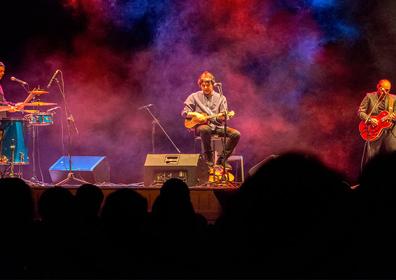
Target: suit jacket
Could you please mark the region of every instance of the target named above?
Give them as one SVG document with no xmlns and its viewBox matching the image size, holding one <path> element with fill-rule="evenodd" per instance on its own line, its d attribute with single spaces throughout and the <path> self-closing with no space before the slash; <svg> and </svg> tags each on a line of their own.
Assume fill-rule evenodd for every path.
<svg viewBox="0 0 396 280">
<path fill-rule="evenodd" d="M 5 102 L 6 100 L 4 96 L 4 94 L 1 84 L 0 85 L 0 102 Z M 7 116 L 6 112 L 0 112 L 0 119 L 6 118 Z M 1 107 L 1 103 L 0 105 Z"/>
<path fill-rule="evenodd" d="M 370 113 L 372 109 L 373 111 L 372 115 L 377 115 L 381 112 L 385 110 L 388 111 L 390 106 L 389 101 L 389 95 L 392 97 L 393 103 L 393 109 L 394 113 L 396 110 L 396 106 L 395 108 L 396 102 L 395 103 L 396 97 L 396 95 L 390 94 L 386 96 L 385 100 L 385 104 L 382 102 L 373 110 L 373 108 L 378 101 L 379 97 L 377 93 L 378 92 L 371 92 L 366 94 L 359 107 L 358 111 L 358 115 L 361 120 L 366 121 L 369 113 Z"/>
</svg>

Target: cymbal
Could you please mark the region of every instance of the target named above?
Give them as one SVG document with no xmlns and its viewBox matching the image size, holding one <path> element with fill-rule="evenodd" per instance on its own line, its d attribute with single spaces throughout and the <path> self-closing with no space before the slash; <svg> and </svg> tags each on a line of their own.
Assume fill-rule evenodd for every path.
<svg viewBox="0 0 396 280">
<path fill-rule="evenodd" d="M 24 103 L 23 106 L 53 106 L 58 104 L 56 103 L 50 103 L 38 101 L 39 102 Z"/>
<path fill-rule="evenodd" d="M 49 93 L 48 91 L 40 89 L 35 89 L 31 91 L 28 92 L 35 95 L 40 95 Z"/>
<path fill-rule="evenodd" d="M 41 112 L 38 110 L 19 110 L 22 112 L 30 114 L 37 114 Z"/>
</svg>

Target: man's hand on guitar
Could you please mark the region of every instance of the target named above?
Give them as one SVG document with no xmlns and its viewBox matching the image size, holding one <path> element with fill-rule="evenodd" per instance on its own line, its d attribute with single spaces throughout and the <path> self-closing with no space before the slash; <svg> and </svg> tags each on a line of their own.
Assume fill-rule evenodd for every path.
<svg viewBox="0 0 396 280">
<path fill-rule="evenodd" d="M 378 120 L 374 118 L 370 118 L 369 121 L 372 126 L 377 126 L 378 124 Z"/>
</svg>

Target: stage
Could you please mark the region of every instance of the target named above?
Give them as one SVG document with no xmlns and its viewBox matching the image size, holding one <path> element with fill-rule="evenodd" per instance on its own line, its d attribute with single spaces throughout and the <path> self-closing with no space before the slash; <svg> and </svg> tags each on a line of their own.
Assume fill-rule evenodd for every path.
<svg viewBox="0 0 396 280">
<path fill-rule="evenodd" d="M 239 188 L 240 184 L 236 184 L 232 186 L 217 186 L 214 184 L 209 184 L 202 186 L 197 186 L 189 187 L 191 200 L 194 208 L 197 213 L 202 214 L 211 224 L 218 218 L 221 213 L 222 209 L 229 199 Z M 161 185 L 149 186 L 144 186 L 143 183 L 137 183 L 135 184 L 113 184 L 99 185 L 104 195 L 104 201 L 109 194 L 119 189 L 126 188 L 134 190 L 147 199 L 148 207 L 148 211 L 150 212 L 153 204 L 160 192 Z M 45 190 L 54 186 L 49 184 L 40 185 L 27 182 L 31 188 L 34 201 L 35 212 L 35 216 L 38 217 L 38 202 L 41 195 Z M 77 185 L 62 185 L 59 186 L 70 190 L 74 195 L 79 186 Z"/>
</svg>

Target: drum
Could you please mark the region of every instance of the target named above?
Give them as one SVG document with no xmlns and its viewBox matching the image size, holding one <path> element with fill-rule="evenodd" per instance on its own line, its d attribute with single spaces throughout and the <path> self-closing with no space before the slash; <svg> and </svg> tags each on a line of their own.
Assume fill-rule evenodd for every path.
<svg viewBox="0 0 396 280">
<path fill-rule="evenodd" d="M 28 149 L 25 143 L 24 133 L 26 121 L 24 119 L 8 118 L 4 118 L 0 120 L 0 140 L 1 146 L 0 165 L 5 165 L 11 164 L 12 157 L 15 165 L 22 165 L 29 164 L 29 160 Z"/>
<path fill-rule="evenodd" d="M 53 113 L 41 112 L 40 113 L 30 114 L 26 115 L 25 118 L 28 122 L 30 125 L 37 126 L 43 126 L 52 125 L 53 123 Z"/>
</svg>

